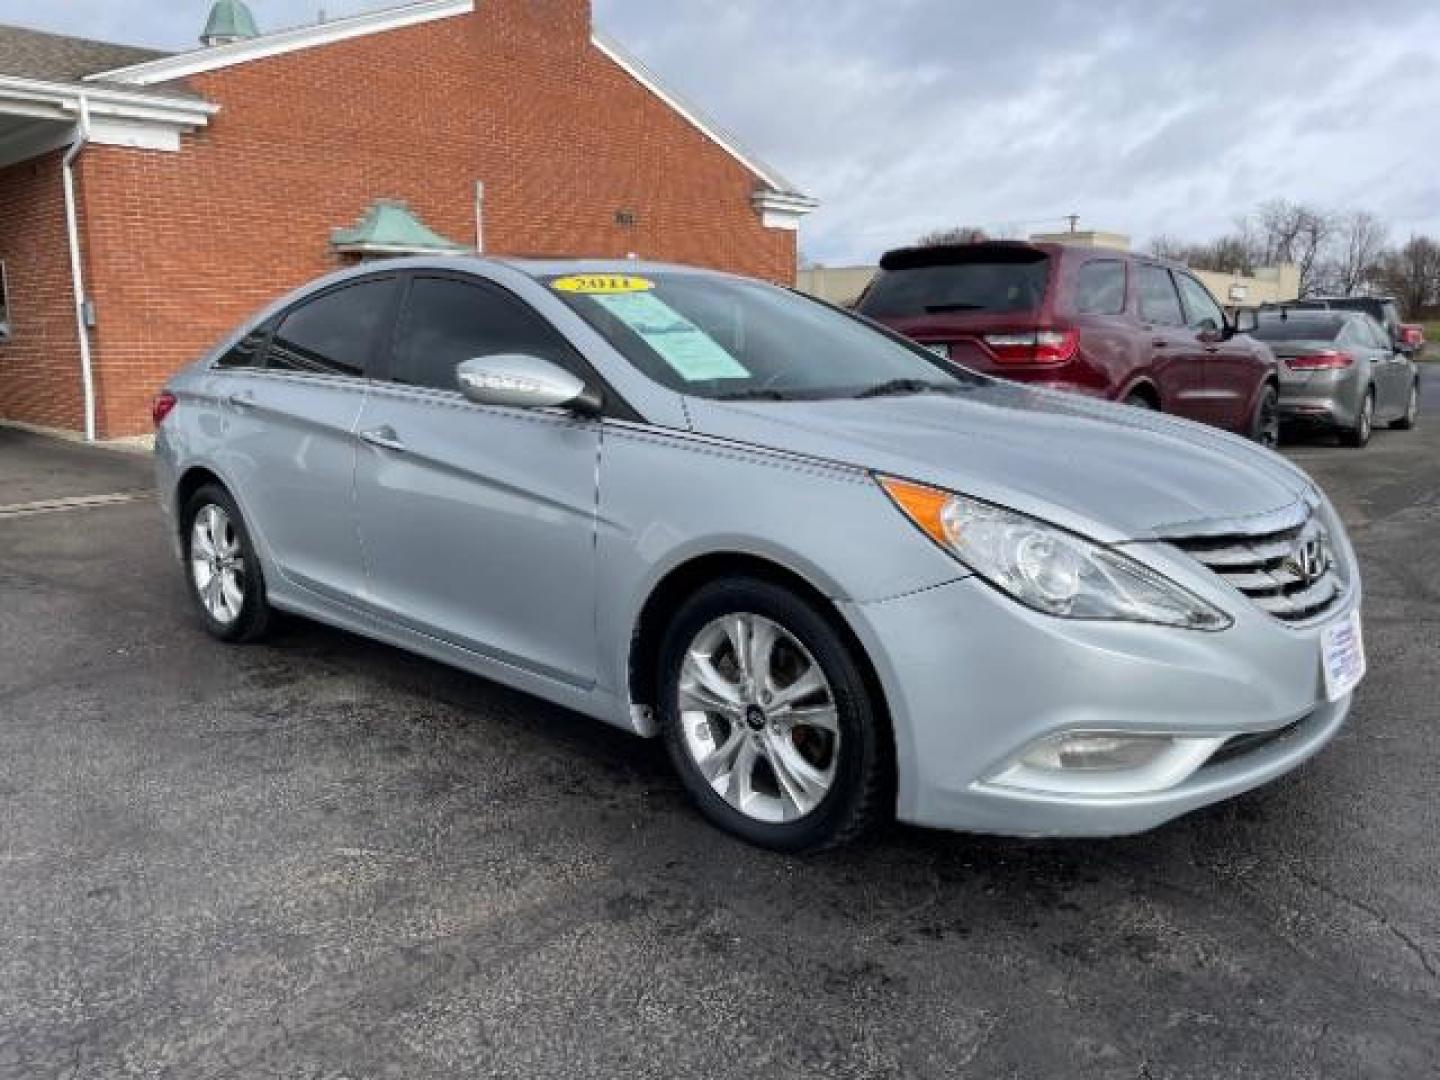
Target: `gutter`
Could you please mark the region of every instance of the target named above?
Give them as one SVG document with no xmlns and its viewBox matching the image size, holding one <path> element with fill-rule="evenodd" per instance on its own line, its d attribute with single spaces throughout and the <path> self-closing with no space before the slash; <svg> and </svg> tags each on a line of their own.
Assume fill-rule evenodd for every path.
<svg viewBox="0 0 1440 1080">
<path fill-rule="evenodd" d="M 89 330 L 86 317 L 87 298 L 85 291 L 74 182 L 74 163 L 89 141 L 91 132 L 89 105 L 86 94 L 82 91 L 78 96 L 79 117 L 74 139 L 63 157 L 62 168 L 67 233 L 77 332 L 79 342 L 84 403 L 84 429 L 86 442 L 93 442 L 96 438 L 96 404 Z"/>
</svg>

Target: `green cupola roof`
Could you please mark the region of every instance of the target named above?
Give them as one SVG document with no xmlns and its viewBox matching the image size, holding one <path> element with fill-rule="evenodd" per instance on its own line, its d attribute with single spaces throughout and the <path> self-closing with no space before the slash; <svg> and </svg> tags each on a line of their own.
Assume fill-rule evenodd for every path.
<svg viewBox="0 0 1440 1080">
<path fill-rule="evenodd" d="M 376 256 L 393 255 L 457 253 L 467 250 L 464 246 L 445 238 L 424 225 L 404 201 L 378 198 L 367 210 L 354 227 L 333 230 L 331 237 L 332 248 L 340 253 Z"/>
<path fill-rule="evenodd" d="M 200 39 L 203 45 L 210 46 L 258 37 L 259 31 L 253 15 L 243 0 L 216 0 L 212 8 L 204 31 Z"/>
</svg>

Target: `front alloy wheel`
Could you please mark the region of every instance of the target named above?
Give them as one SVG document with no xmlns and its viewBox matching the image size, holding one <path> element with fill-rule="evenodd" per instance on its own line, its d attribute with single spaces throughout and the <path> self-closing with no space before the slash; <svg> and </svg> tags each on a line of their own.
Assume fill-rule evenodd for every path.
<svg viewBox="0 0 1440 1080">
<path fill-rule="evenodd" d="M 1275 386 L 1266 384 L 1262 389 L 1251 424 L 1251 438 L 1261 445 L 1271 449 L 1278 447 L 1280 440 L 1279 396 Z"/>
<path fill-rule="evenodd" d="M 686 749 L 696 768 L 730 807 L 757 821 L 776 823 L 798 820 L 814 810 L 834 786 L 841 739 L 833 693 L 823 672 L 798 639 L 772 620 L 755 614 L 733 614 L 714 620 L 699 632 L 687 652 L 681 674 L 678 705 Z"/>
<path fill-rule="evenodd" d="M 1373 430 L 1375 403 L 1374 389 L 1368 389 L 1362 399 L 1355 426 L 1341 433 L 1342 440 L 1346 445 L 1357 448 L 1363 448 L 1369 443 Z"/>
<path fill-rule="evenodd" d="M 750 842 L 784 851 L 812 851 L 840 844 L 860 834 L 881 812 L 891 772 L 889 727 L 863 673 L 853 640 L 844 636 L 836 616 L 781 584 L 756 578 L 730 577 L 707 583 L 679 607 L 668 626 L 659 654 L 658 712 L 669 754 L 691 798 L 710 821 Z"/>
<path fill-rule="evenodd" d="M 1394 422 L 1391 426 L 1398 430 L 1410 430 L 1415 427 L 1418 417 L 1418 402 L 1419 396 L 1418 383 L 1412 383 L 1408 396 L 1406 410 L 1400 419 Z"/>
</svg>

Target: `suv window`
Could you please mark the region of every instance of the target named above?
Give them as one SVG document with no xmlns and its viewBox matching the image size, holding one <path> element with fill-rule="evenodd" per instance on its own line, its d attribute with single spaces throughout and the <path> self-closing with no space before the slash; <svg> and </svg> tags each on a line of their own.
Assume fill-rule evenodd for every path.
<svg viewBox="0 0 1440 1080">
<path fill-rule="evenodd" d="M 1175 278 L 1178 284 L 1187 316 L 1187 326 L 1198 331 L 1210 330 L 1219 332 L 1225 325 L 1225 320 L 1222 310 L 1202 284 L 1188 274 L 1176 274 Z"/>
<path fill-rule="evenodd" d="M 467 359 L 508 353 L 531 355 L 552 361 L 586 379 L 591 377 L 585 366 L 561 335 L 530 307 L 496 287 L 455 278 L 421 277 L 414 279 L 390 374 L 395 383 L 458 392 L 455 367 Z"/>
<path fill-rule="evenodd" d="M 274 328 L 275 323 L 272 318 L 253 329 L 230 349 L 216 360 L 216 366 L 222 368 L 251 368 L 264 366 L 264 349 Z"/>
<path fill-rule="evenodd" d="M 1390 351 L 1393 347 L 1391 337 L 1386 328 L 1371 318 L 1367 317 L 1364 320 L 1364 328 L 1371 342 L 1375 348 Z"/>
<path fill-rule="evenodd" d="M 1163 325 L 1184 326 L 1185 321 L 1180 302 L 1170 272 L 1165 268 L 1151 264 L 1141 263 L 1136 266 L 1140 314 L 1147 321 Z"/>
<path fill-rule="evenodd" d="M 868 317 L 879 319 L 916 317 L 933 314 L 974 312 L 1026 312 L 1038 309 L 1044 300 L 1049 272 L 1049 259 L 1044 253 L 1026 249 L 999 251 L 981 249 L 972 251 L 921 253 L 898 264 L 884 267 L 859 302 L 858 310 Z"/>
<path fill-rule="evenodd" d="M 1075 306 L 1077 314 L 1092 314 L 1107 315 L 1120 314 L 1124 311 L 1126 278 L 1124 263 L 1119 260 L 1092 260 L 1081 265 L 1077 277 Z"/>
<path fill-rule="evenodd" d="M 397 282 L 393 276 L 343 286 L 301 303 L 287 312 L 275 334 L 266 358 L 266 367 L 299 372 L 349 376 L 366 375 L 379 336 L 384 330 Z"/>
</svg>

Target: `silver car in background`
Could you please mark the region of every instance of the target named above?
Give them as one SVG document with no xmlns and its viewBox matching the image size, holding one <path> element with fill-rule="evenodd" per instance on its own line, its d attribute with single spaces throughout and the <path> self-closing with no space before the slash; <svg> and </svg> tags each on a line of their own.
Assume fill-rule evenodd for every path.
<svg viewBox="0 0 1440 1080">
<path fill-rule="evenodd" d="M 665 743 L 687 791 L 710 820 L 759 845 L 805 851 L 844 841 L 888 813 L 921 825 L 1028 835 L 1114 835 L 1142 830 L 1285 774 L 1335 737 L 1364 671 L 1358 565 L 1334 509 L 1306 476 L 1274 453 L 1211 427 L 971 374 L 837 308 L 760 282 L 670 265 L 444 259 L 375 264 L 329 277 L 278 302 L 172 381 L 156 401 L 158 478 L 186 579 L 204 627 L 226 642 L 257 639 L 274 609 L 301 614 L 447 662 Z"/>
<path fill-rule="evenodd" d="M 1261 311 L 1252 336 L 1266 343 L 1279 359 L 1281 421 L 1335 430 L 1346 444 L 1357 448 L 1367 445 L 1377 422 L 1401 429 L 1412 429 L 1418 418 L 1419 372 L 1411 357 L 1397 347 L 1390 333 L 1369 315 L 1358 311 L 1306 308 L 1268 308 Z"/>
</svg>

